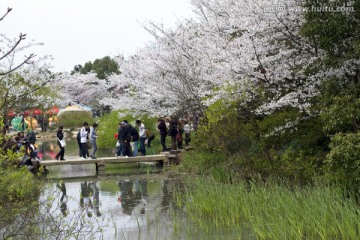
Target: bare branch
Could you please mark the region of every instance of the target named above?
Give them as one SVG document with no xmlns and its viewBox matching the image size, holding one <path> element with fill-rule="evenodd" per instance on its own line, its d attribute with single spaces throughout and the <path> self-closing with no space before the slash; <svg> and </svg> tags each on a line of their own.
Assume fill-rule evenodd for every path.
<svg viewBox="0 0 360 240">
<path fill-rule="evenodd" d="M 20 43 L 22 41 L 26 38 L 26 34 L 24 34 L 20 33 L 19 38 L 18 40 L 12 48 L 6 53 L 1 57 L 0 56 L 0 60 L 4 59 L 6 57 L 15 50 L 15 49 Z"/>
<path fill-rule="evenodd" d="M 0 19 L 1 22 L 8 14 L 12 9 L 13 8 L 8 7 L 7 11 Z"/>
<path fill-rule="evenodd" d="M 0 76 L 6 75 L 14 71 L 15 71 L 21 67 L 25 64 L 31 64 L 30 59 L 34 58 L 37 55 L 33 54 L 30 54 L 23 62 L 14 68 L 13 68 L 6 72 L 0 72 Z"/>
</svg>

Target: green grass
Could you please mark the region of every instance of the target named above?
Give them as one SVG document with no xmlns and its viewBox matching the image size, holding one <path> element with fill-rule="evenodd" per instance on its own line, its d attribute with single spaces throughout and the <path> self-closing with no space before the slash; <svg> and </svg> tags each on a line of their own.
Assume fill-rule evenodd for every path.
<svg viewBox="0 0 360 240">
<path fill-rule="evenodd" d="M 300 187 L 290 187 L 285 184 L 270 183 L 269 185 L 255 184 L 248 186 L 244 184 L 219 184 L 212 182 L 196 181 L 192 180 L 189 186 L 184 199 L 183 193 L 176 197 L 178 205 L 186 209 L 188 221 L 205 230 L 211 226 L 220 230 L 236 228 L 240 240 L 244 232 L 248 233 L 247 237 L 258 239 L 358 239 L 360 235 L 359 209 L 357 204 L 351 199 L 345 198 L 339 188 L 326 186 Z"/>
</svg>

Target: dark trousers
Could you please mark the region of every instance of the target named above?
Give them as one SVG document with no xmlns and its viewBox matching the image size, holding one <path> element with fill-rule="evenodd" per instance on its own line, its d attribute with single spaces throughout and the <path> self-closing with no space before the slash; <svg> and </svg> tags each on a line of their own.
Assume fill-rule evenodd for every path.
<svg viewBox="0 0 360 240">
<path fill-rule="evenodd" d="M 79 141 L 77 141 L 79 149 L 79 157 L 83 156 L 82 155 L 82 149 L 81 142 Z"/>
<path fill-rule="evenodd" d="M 172 145 L 171 146 L 171 150 L 176 150 L 177 149 L 176 144 L 177 140 L 176 139 L 176 135 L 172 136 L 171 137 Z"/>
<path fill-rule="evenodd" d="M 167 151 L 168 150 L 165 143 L 166 139 L 166 135 L 160 135 L 160 140 L 163 150 L 161 151 Z"/>
<path fill-rule="evenodd" d="M 151 147 L 150 144 L 153 139 L 154 141 L 155 135 L 152 135 L 151 137 L 147 139 L 148 141 L 147 145 L 149 146 L 147 147 Z"/>
<path fill-rule="evenodd" d="M 191 143 L 190 133 L 185 133 L 185 145 L 188 146 L 189 146 L 190 141 Z"/>
<path fill-rule="evenodd" d="M 81 143 L 81 157 L 86 158 L 88 153 L 87 143 L 85 142 L 86 143 Z"/>
<path fill-rule="evenodd" d="M 60 156 L 60 160 L 63 160 L 64 158 L 65 148 L 61 146 L 60 142 L 58 141 L 57 140 L 58 145 L 60 148 L 60 150 L 55 157 L 57 160 Z"/>
<path fill-rule="evenodd" d="M 142 137 L 139 139 L 140 143 L 140 151 L 143 157 L 144 156 L 146 155 L 145 142 L 146 138 L 142 138 Z"/>
<path fill-rule="evenodd" d="M 127 142 L 123 142 L 122 152 L 123 156 L 130 156 L 128 157 L 132 156 L 130 141 L 125 141 Z"/>
<path fill-rule="evenodd" d="M 183 141 L 181 137 L 181 141 L 177 140 L 177 144 L 179 149 L 180 149 L 184 148 L 182 147 L 183 145 Z"/>
<path fill-rule="evenodd" d="M 122 155 L 123 143 L 123 142 L 118 143 L 121 145 L 117 148 L 116 154 L 117 156 L 121 156 Z"/>
</svg>

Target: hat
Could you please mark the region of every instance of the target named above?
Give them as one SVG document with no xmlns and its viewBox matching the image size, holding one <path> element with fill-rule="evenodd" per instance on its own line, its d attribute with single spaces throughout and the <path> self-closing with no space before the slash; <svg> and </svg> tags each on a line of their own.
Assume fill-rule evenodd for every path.
<svg viewBox="0 0 360 240">
<path fill-rule="evenodd" d="M 119 123 L 122 125 L 123 125 L 127 124 L 124 122 Z"/>
</svg>

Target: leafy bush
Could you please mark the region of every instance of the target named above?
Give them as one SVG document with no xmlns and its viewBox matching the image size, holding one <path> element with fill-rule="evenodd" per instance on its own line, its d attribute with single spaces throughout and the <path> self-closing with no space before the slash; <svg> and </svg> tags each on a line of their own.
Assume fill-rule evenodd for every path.
<svg viewBox="0 0 360 240">
<path fill-rule="evenodd" d="M 330 153 L 326 157 L 327 173 L 331 180 L 338 182 L 348 187 L 356 189 L 360 188 L 360 131 L 354 133 L 346 133 L 348 134 L 341 133 L 337 134 L 331 138 L 330 149 L 331 147 Z"/>
<path fill-rule="evenodd" d="M 324 125 L 324 130 L 329 134 L 334 134 L 338 132 L 348 132 L 355 131 L 359 129 L 360 123 L 360 99 L 356 94 L 346 93 L 347 94 L 342 94 L 334 97 L 332 101 L 333 101 L 331 105 L 324 109 L 321 115 Z"/>
</svg>

